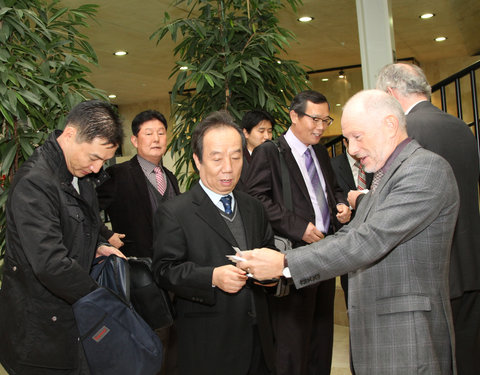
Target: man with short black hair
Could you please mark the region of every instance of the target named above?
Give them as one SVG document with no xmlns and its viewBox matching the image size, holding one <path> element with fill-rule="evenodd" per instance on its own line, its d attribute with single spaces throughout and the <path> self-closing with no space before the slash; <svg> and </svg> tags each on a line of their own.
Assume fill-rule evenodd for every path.
<svg viewBox="0 0 480 375">
<path fill-rule="evenodd" d="M 0 293 L 0 357 L 2 364 L 10 374 L 33 375 L 67 375 L 89 374 L 73 313 L 72 306 L 77 300 L 99 287 L 89 274 L 93 256 L 114 254 L 124 256 L 117 248 L 104 245 L 105 240 L 99 236 L 100 222 L 95 188 L 105 177 L 101 170 L 103 163 L 113 156 L 123 137 L 121 122 L 112 106 L 102 101 L 93 100 L 78 104 L 67 116 L 65 130 L 55 130 L 49 137 L 18 170 L 11 185 L 6 209 L 7 231 L 2 286 Z"/>
<path fill-rule="evenodd" d="M 290 111 L 291 126 L 286 133 L 278 138 L 278 146 L 272 142 L 265 142 L 254 150 L 246 183 L 246 191 L 262 202 L 275 233 L 290 240 L 295 248 L 305 244 L 319 241 L 338 230 L 341 224 L 349 221 L 351 212 L 335 177 L 326 148 L 319 143 L 324 131 L 333 121 L 328 102 L 324 95 L 311 89 L 296 95 L 291 104 Z M 276 358 L 277 374 L 284 375 L 330 374 L 333 343 L 333 319 L 335 288 L 335 278 L 310 288 L 301 290 L 291 287 L 290 295 L 272 300 L 272 309 L 274 328 L 276 339 Z M 282 164 L 280 158 L 284 159 L 291 188 L 283 186 Z M 293 207 L 287 207 L 284 189 L 291 195 Z"/>
<path fill-rule="evenodd" d="M 159 285 L 175 293 L 176 325 L 178 336 L 178 366 L 180 375 L 260 375 L 273 374 L 273 340 L 264 288 L 248 278 L 246 273 L 233 265 L 225 256 L 235 254 L 234 247 L 244 250 L 259 246 L 274 247 L 273 234 L 261 204 L 250 196 L 234 189 L 240 177 L 242 162 L 243 137 L 242 132 L 226 112 L 214 112 L 196 126 L 192 136 L 192 148 L 195 165 L 199 172 L 200 181 L 187 192 L 164 203 L 155 215 L 154 264 L 154 274 Z"/>
</svg>

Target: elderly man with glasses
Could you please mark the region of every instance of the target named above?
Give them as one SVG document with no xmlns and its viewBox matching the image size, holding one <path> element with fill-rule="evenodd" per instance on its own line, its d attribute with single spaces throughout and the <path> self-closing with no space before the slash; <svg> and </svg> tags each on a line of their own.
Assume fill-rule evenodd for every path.
<svg viewBox="0 0 480 375">
<path fill-rule="evenodd" d="M 349 221 L 351 213 L 331 166 L 329 156 L 325 147 L 319 144 L 323 132 L 334 121 L 329 115 L 329 105 L 325 96 L 315 91 L 309 90 L 299 93 L 293 100 L 290 107 L 291 127 L 275 142 L 265 142 L 254 150 L 246 182 L 247 192 L 261 201 L 266 209 L 268 217 L 276 235 L 284 237 L 291 241 L 293 248 L 316 242 L 339 229 L 340 225 Z M 333 337 L 333 314 L 335 287 L 335 279 L 330 279 L 310 288 L 298 289 L 292 286 L 289 295 L 272 301 L 273 322 L 276 340 L 276 355 L 277 375 L 330 374 Z M 285 176 L 289 182 L 286 187 Z"/>
</svg>

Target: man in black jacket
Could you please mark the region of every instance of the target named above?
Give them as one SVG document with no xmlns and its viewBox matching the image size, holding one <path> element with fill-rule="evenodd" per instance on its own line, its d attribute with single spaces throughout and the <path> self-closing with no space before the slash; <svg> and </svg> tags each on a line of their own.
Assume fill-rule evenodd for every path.
<svg viewBox="0 0 480 375">
<path fill-rule="evenodd" d="M 123 137 L 121 122 L 109 103 L 94 100 L 80 103 L 69 113 L 64 131 L 54 131 L 47 140 L 20 168 L 12 183 L 6 209 L 7 237 L 3 281 L 0 293 L 0 361 L 10 374 L 32 375 L 55 374 L 89 374 L 88 368 L 81 345 L 71 305 L 98 287 L 89 274 L 90 266 L 95 255 L 123 254 L 113 247 L 102 245 L 103 240 L 99 235 L 100 223 L 95 189 L 95 185 L 101 182 L 103 176 L 92 178 L 90 174 L 99 172 L 104 162 L 113 156 Z"/>
</svg>

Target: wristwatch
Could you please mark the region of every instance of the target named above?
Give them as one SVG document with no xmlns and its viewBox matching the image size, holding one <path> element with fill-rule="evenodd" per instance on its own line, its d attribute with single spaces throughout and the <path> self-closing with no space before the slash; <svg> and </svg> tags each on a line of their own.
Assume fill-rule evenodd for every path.
<svg viewBox="0 0 480 375">
<path fill-rule="evenodd" d="M 290 270 L 288 266 L 288 262 L 285 254 L 284 259 L 284 267 L 282 273 L 282 275 L 286 278 L 292 278 Z"/>
</svg>

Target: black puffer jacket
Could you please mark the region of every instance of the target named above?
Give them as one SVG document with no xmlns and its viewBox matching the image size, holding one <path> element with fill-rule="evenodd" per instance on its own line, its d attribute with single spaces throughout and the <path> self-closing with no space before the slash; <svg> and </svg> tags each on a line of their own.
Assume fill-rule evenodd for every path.
<svg viewBox="0 0 480 375">
<path fill-rule="evenodd" d="M 99 178 L 89 176 L 79 179 L 80 196 L 71 184 L 72 176 L 67 168 L 63 153 L 56 139 L 62 133 L 56 130 L 19 170 L 14 179 L 7 203 L 7 243 L 2 287 L 0 291 L 0 356 L 5 365 L 24 375 L 37 373 L 34 368 L 30 373 L 27 366 L 63 369 L 68 373 L 76 367 L 79 350 L 78 334 L 71 305 L 80 298 L 96 288 L 97 284 L 90 278 L 89 271 L 99 240 L 99 223 L 98 206 L 94 185 L 100 182 Z"/>
</svg>

